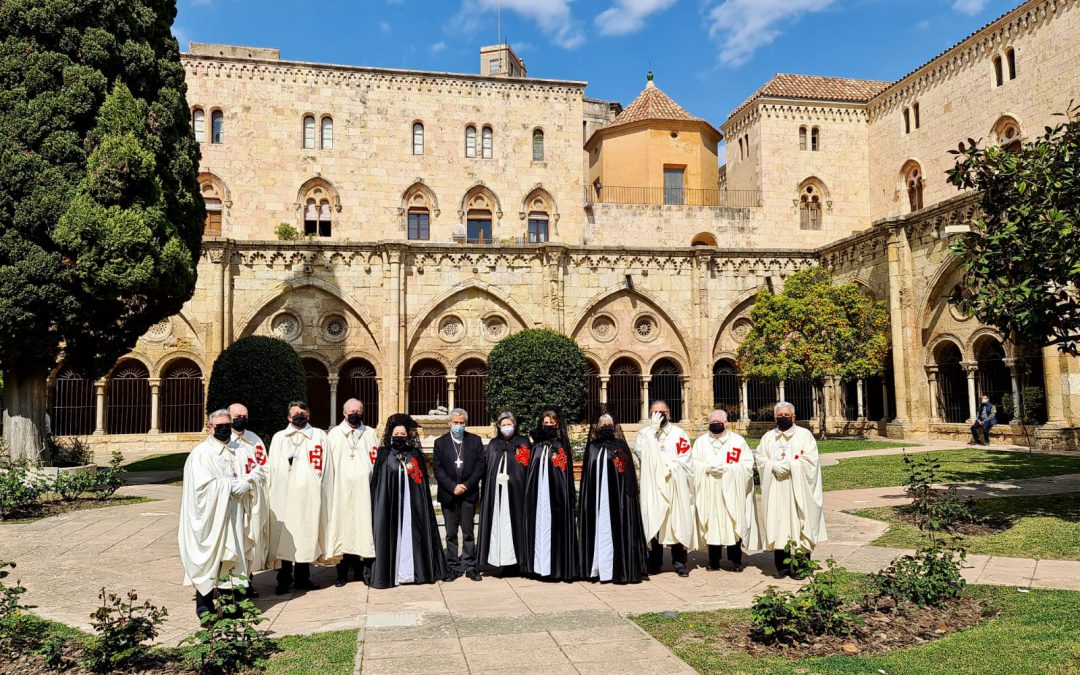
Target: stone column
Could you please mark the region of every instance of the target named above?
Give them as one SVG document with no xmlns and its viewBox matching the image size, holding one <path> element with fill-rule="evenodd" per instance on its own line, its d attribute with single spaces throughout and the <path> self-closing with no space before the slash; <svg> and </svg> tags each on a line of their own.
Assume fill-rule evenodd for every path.
<svg viewBox="0 0 1080 675">
<path fill-rule="evenodd" d="M 376 384 L 378 392 L 379 404 L 379 408 L 380 414 L 386 417 L 390 417 L 386 411 L 389 409 L 384 406 L 385 396 L 382 377 L 376 377 Z M 379 419 L 371 419 L 369 425 L 375 427 L 379 425 Z M 366 401 L 365 403 L 365 413 L 366 411 Z"/>
<path fill-rule="evenodd" d="M 684 375 L 682 378 L 682 392 L 683 402 L 680 422 L 692 418 L 692 415 L 688 412 L 690 411 L 691 395 L 690 378 Z"/>
<path fill-rule="evenodd" d="M 1065 414 L 1061 373 L 1062 369 L 1061 355 L 1056 346 L 1043 347 L 1045 401 L 1047 410 L 1047 420 L 1046 427 L 1063 427 L 1067 425 Z"/>
<path fill-rule="evenodd" d="M 901 288 L 903 282 L 901 240 L 906 248 L 906 236 L 902 228 L 895 228 L 890 231 L 888 239 L 889 305 L 893 371 L 894 375 L 895 423 L 906 423 L 908 413 L 907 390 L 907 375 L 905 353 L 904 326 L 904 317 Z M 936 411 L 936 397 L 932 393 L 931 410 Z M 938 416 L 935 412 L 931 416 L 932 420 Z"/>
<path fill-rule="evenodd" d="M 456 376 L 447 376 L 448 396 L 447 407 L 448 411 L 452 410 L 455 406 L 455 398 Z"/>
<path fill-rule="evenodd" d="M 641 421 L 644 422 L 649 419 L 649 397 L 648 386 L 651 380 L 651 375 L 644 375 L 641 379 Z"/>
<path fill-rule="evenodd" d="M 740 419 L 749 425 L 748 396 L 748 386 L 746 378 L 740 378 L 741 397 L 740 400 Z"/>
<path fill-rule="evenodd" d="M 160 434 L 160 390 L 161 378 L 151 378 L 149 381 L 151 400 L 150 404 L 151 408 L 151 416 L 149 434 Z"/>
<path fill-rule="evenodd" d="M 786 401 L 785 386 L 785 380 L 781 379 L 778 385 L 778 401 Z"/>
<path fill-rule="evenodd" d="M 338 423 L 337 416 L 338 412 L 337 391 L 338 377 L 331 375 L 328 379 L 330 389 L 329 394 L 329 405 L 330 409 L 329 414 L 329 424 L 332 429 Z"/>
<path fill-rule="evenodd" d="M 1010 372 L 1011 390 L 1014 414 L 1012 422 L 1018 423 L 1022 421 L 1022 417 L 1018 366 L 1022 366 L 1022 360 L 1015 358 L 1005 358 L 1004 362 Z"/>
<path fill-rule="evenodd" d="M 969 403 L 969 416 L 968 423 L 970 424 L 974 422 L 977 416 L 976 385 L 975 378 L 978 371 L 978 366 L 976 362 L 961 362 L 967 374 L 967 388 Z"/>
<path fill-rule="evenodd" d="M 608 387 L 610 379 L 610 375 L 599 375 L 600 383 L 600 405 L 606 405 L 608 401 Z"/>
<path fill-rule="evenodd" d="M 231 251 L 226 250 L 224 254 L 222 265 L 224 270 L 222 327 L 223 331 L 223 344 L 225 348 L 231 345 L 233 341 L 233 275 L 231 265 Z"/>
<path fill-rule="evenodd" d="M 389 263 L 389 294 L 387 311 L 384 315 L 384 329 L 387 335 L 385 357 L 382 367 L 384 371 L 383 379 L 387 385 L 383 394 L 384 410 L 391 411 L 406 410 L 407 400 L 401 400 L 401 394 L 408 391 L 408 379 L 405 375 L 402 333 L 404 318 L 401 313 L 402 294 L 402 251 L 393 248 L 388 253 Z"/>
<path fill-rule="evenodd" d="M 886 379 L 882 375 L 882 390 L 883 412 L 883 421 L 887 422 L 890 418 L 889 411 L 889 394 Z"/>
<path fill-rule="evenodd" d="M 864 396 L 864 384 L 865 380 L 862 378 L 857 379 L 857 416 L 859 421 L 865 421 Z"/>
<path fill-rule="evenodd" d="M 94 382 L 96 405 L 95 426 L 94 435 L 102 435 L 106 434 L 105 421 L 106 388 L 108 380 L 100 379 Z"/>
<path fill-rule="evenodd" d="M 939 370 L 939 366 L 925 366 L 928 380 L 930 395 L 930 423 L 937 423 L 941 421 L 940 410 L 938 404 L 938 392 L 937 377 Z"/>
<path fill-rule="evenodd" d="M 224 346 L 224 326 L 222 320 L 224 309 L 224 266 L 223 261 L 224 253 L 223 249 L 215 248 L 208 251 L 208 258 L 210 265 L 212 314 L 213 320 L 210 327 L 211 337 L 211 348 L 215 357 L 223 351 Z"/>
</svg>

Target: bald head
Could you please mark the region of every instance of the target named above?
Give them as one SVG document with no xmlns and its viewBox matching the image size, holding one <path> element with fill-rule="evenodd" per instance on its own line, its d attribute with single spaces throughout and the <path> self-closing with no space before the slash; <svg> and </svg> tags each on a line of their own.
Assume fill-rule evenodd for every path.
<svg viewBox="0 0 1080 675">
<path fill-rule="evenodd" d="M 228 408 L 228 414 L 233 417 L 240 416 L 244 417 L 248 417 L 248 409 L 243 404 L 239 403 L 232 403 Z"/>
<path fill-rule="evenodd" d="M 350 398 L 343 405 L 342 412 L 347 424 L 353 428 L 358 428 L 362 423 L 363 403 L 355 398 Z"/>
<path fill-rule="evenodd" d="M 726 423 L 728 419 L 727 416 L 726 411 L 721 409 L 715 409 L 710 412 L 708 419 L 708 423 Z"/>
</svg>

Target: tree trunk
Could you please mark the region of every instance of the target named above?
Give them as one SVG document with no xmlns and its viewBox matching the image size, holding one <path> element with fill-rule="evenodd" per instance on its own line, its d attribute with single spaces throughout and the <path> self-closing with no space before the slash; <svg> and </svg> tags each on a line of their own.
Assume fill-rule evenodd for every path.
<svg viewBox="0 0 1080 675">
<path fill-rule="evenodd" d="M 825 440 L 827 436 L 826 426 L 827 414 L 825 402 L 826 398 L 824 393 L 825 389 L 823 384 L 815 383 L 814 390 L 815 397 L 817 400 L 817 408 L 819 423 L 819 436 L 821 440 Z"/>
<path fill-rule="evenodd" d="M 4 370 L 3 413 L 3 437 L 11 459 L 35 462 L 41 459 L 43 451 L 43 439 L 46 410 L 46 389 L 47 371 L 36 372 L 32 370 Z"/>
</svg>

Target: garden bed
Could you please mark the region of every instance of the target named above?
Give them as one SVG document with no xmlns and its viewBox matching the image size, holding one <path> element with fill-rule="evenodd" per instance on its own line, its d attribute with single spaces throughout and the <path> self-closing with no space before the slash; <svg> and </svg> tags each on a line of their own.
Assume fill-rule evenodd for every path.
<svg viewBox="0 0 1080 675">
<path fill-rule="evenodd" d="M 124 495 L 113 495 L 106 499 L 88 498 L 81 498 L 70 501 L 65 501 L 60 499 L 40 501 L 26 507 L 16 510 L 0 521 L 0 526 L 7 524 L 23 524 L 50 517 L 72 512 L 157 501 L 147 497 Z"/>
</svg>

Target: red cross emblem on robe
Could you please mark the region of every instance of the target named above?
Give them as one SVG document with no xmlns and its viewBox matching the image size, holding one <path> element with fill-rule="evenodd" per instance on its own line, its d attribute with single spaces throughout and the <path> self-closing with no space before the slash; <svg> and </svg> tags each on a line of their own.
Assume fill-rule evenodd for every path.
<svg viewBox="0 0 1080 675">
<path fill-rule="evenodd" d="M 256 445 L 255 450 L 255 459 L 257 463 L 261 466 L 265 465 L 267 461 L 267 456 L 265 450 L 262 445 Z"/>
<path fill-rule="evenodd" d="M 691 446 L 688 440 L 684 437 L 680 438 L 676 445 L 677 454 L 684 454 L 690 450 Z"/>
<path fill-rule="evenodd" d="M 246 462 L 245 471 L 246 474 L 250 474 L 255 465 L 255 460 L 249 457 Z"/>
<path fill-rule="evenodd" d="M 376 461 L 377 457 L 377 446 L 373 446 L 370 452 L 369 451 L 369 456 L 370 460 L 373 465 Z"/>
<path fill-rule="evenodd" d="M 309 451 L 309 462 L 316 471 L 321 471 L 323 468 L 323 450 L 321 445 L 316 445 L 315 448 Z"/>
<path fill-rule="evenodd" d="M 735 447 L 727 452 L 726 459 L 726 463 L 730 464 L 737 463 L 741 456 L 742 448 Z"/>
</svg>

